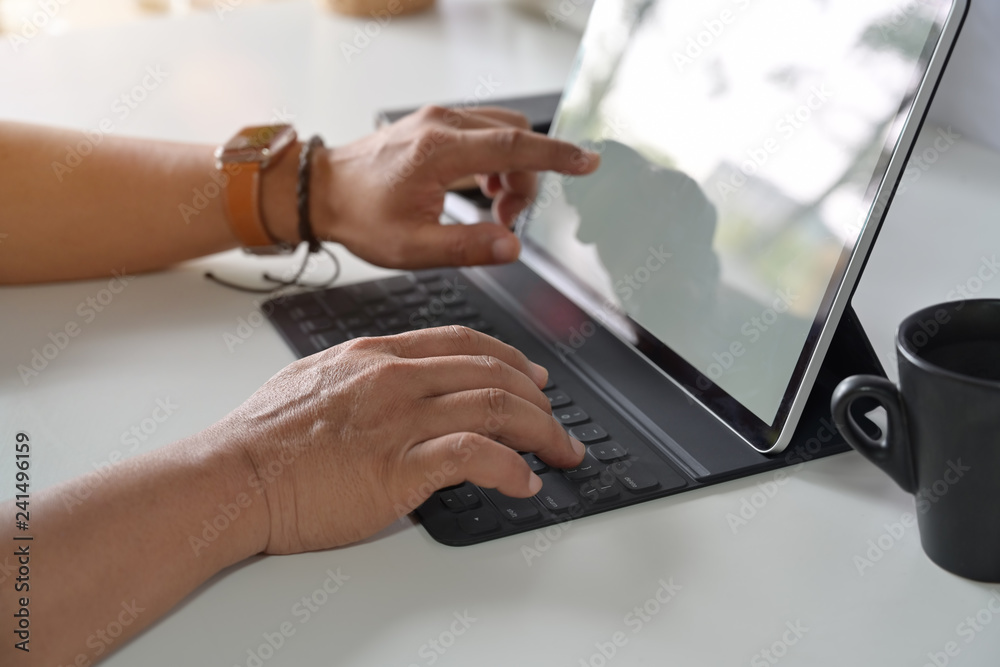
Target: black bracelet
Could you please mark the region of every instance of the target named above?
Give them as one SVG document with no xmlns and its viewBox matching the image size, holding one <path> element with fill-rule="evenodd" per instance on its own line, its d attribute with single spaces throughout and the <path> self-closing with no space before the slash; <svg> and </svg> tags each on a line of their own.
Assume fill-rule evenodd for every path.
<svg viewBox="0 0 1000 667">
<path fill-rule="evenodd" d="M 206 272 L 205 277 L 224 286 L 247 292 L 269 294 L 288 287 L 300 287 L 312 289 L 324 289 L 333 284 L 340 275 L 341 267 L 336 255 L 320 243 L 313 230 L 309 214 L 311 166 L 312 156 L 315 149 L 324 146 L 323 140 L 318 136 L 313 136 L 310 140 L 302 145 L 298 165 L 298 178 L 296 188 L 298 215 L 298 228 L 300 240 L 308 245 L 308 251 L 303 257 L 302 265 L 291 279 L 278 278 L 265 272 L 262 278 L 273 285 L 266 287 L 245 286 L 218 278 L 211 272 Z M 299 281 L 309 266 L 310 254 L 324 252 L 331 260 L 333 267 L 332 275 L 325 281 L 320 283 L 306 283 Z"/>
<path fill-rule="evenodd" d="M 298 211 L 298 228 L 300 239 L 308 244 L 308 253 L 315 253 L 320 251 L 321 245 L 313 230 L 309 214 L 310 204 L 310 188 L 312 156 L 316 148 L 324 148 L 324 143 L 321 137 L 314 135 L 301 146 L 298 168 L 298 177 L 296 190 Z"/>
</svg>

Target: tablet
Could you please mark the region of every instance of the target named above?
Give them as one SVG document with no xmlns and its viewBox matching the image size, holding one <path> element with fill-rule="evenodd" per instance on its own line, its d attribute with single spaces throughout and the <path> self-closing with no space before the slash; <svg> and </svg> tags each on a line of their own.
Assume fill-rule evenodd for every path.
<svg viewBox="0 0 1000 667">
<path fill-rule="evenodd" d="M 848 304 L 875 235 L 897 188 L 908 183 L 904 167 L 968 8 L 965 0 L 828 0 L 723 0 L 714 2 L 597 0 L 549 135 L 600 151 L 603 163 L 595 175 L 579 178 L 543 174 L 537 200 L 519 221 L 526 263 L 626 342 L 756 450 L 777 453 L 788 444 L 839 321 Z M 943 152 L 957 140 L 949 130 L 941 130 L 933 143 Z"/>
</svg>

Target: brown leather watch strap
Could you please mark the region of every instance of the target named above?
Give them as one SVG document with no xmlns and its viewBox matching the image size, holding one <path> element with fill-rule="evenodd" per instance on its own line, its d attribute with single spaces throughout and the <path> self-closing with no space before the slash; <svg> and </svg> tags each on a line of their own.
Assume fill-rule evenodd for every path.
<svg viewBox="0 0 1000 667">
<path fill-rule="evenodd" d="M 242 245 L 248 248 L 272 246 L 278 243 L 267 230 L 261 215 L 259 182 L 260 178 L 260 165 L 256 162 L 223 163 L 222 168 L 228 177 L 228 182 L 225 188 L 225 202 L 228 218 L 235 235 Z"/>
</svg>

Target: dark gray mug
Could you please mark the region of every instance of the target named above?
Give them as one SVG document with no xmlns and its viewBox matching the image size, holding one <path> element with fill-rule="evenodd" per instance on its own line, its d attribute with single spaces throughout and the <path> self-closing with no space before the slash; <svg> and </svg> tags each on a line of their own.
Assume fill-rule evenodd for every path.
<svg viewBox="0 0 1000 667">
<path fill-rule="evenodd" d="M 905 490 L 916 495 L 919 531 L 924 551 L 936 564 L 955 574 L 979 581 L 1000 582 L 1000 300 L 973 300 L 933 306 L 914 313 L 900 324 L 896 338 L 900 387 L 879 376 L 852 376 L 840 382 L 832 397 L 833 419 L 848 444 L 887 473 Z M 851 413 L 851 405 L 860 398 L 874 399 L 888 414 L 888 427 L 879 440 L 869 436 Z"/>
</svg>

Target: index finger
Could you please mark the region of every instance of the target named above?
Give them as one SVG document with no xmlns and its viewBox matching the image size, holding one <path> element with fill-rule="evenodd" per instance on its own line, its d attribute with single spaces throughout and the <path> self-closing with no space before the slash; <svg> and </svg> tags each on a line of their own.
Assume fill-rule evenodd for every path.
<svg viewBox="0 0 1000 667">
<path fill-rule="evenodd" d="M 397 355 L 406 358 L 420 358 L 450 356 L 470 356 L 485 355 L 495 357 L 532 379 L 540 388 L 545 386 L 549 373 L 541 366 L 532 362 L 519 350 L 488 335 L 460 325 L 449 326 L 418 330 L 383 338 L 395 342 Z"/>
<path fill-rule="evenodd" d="M 450 179 L 474 173 L 502 173 L 516 171 L 554 171 L 566 174 L 580 175 L 592 173 L 600 163 L 599 154 L 584 150 L 570 143 L 551 138 L 545 135 L 511 127 L 491 129 L 476 129 L 457 132 L 449 142 L 443 146 L 442 167 Z"/>
</svg>

